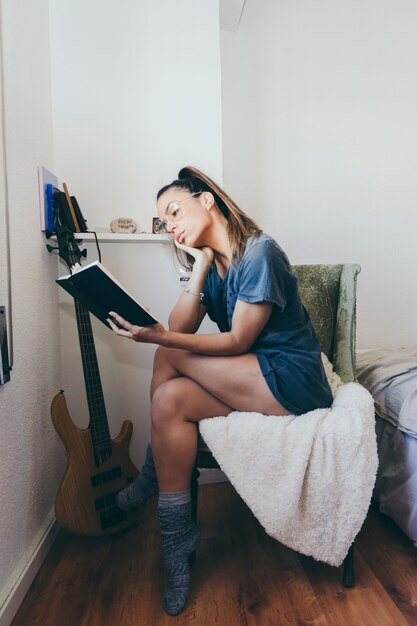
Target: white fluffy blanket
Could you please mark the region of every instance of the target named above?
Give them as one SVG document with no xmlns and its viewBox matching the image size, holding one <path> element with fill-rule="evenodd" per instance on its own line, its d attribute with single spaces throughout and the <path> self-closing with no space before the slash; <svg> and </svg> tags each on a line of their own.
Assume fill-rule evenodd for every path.
<svg viewBox="0 0 417 626">
<path fill-rule="evenodd" d="M 288 547 L 334 566 L 339 566 L 343 561 L 366 516 L 370 502 L 378 465 L 374 419 L 374 409 L 372 397 L 366 389 L 357 383 L 342 384 L 327 360 L 325 367 L 334 395 L 333 406 L 328 409 L 318 409 L 300 416 L 267 416 L 257 413 L 234 412 L 227 416 L 208 418 L 200 422 L 201 434 L 221 467 L 237 491 L 264 527 L 267 533 Z"/>
</svg>

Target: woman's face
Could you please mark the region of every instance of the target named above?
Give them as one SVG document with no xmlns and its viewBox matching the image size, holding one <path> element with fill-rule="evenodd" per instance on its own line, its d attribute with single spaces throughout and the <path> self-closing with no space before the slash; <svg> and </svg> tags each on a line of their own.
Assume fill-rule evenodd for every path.
<svg viewBox="0 0 417 626">
<path fill-rule="evenodd" d="M 212 224 L 210 210 L 213 205 L 213 199 L 212 194 L 205 192 L 197 196 L 186 190 L 175 188 L 170 188 L 159 197 L 157 204 L 158 213 L 160 218 L 166 225 L 167 232 L 172 233 L 174 237 L 179 243 L 192 247 L 201 247 L 206 245 L 206 236 L 209 229 Z"/>
</svg>

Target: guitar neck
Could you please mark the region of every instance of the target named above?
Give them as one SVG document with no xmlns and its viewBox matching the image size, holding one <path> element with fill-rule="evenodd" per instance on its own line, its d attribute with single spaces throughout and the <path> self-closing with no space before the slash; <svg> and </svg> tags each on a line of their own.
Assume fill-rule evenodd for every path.
<svg viewBox="0 0 417 626">
<path fill-rule="evenodd" d="M 77 323 L 86 390 L 90 418 L 89 425 L 91 432 L 94 451 L 97 462 L 103 461 L 111 455 L 111 440 L 98 365 L 96 352 L 90 317 L 88 310 L 78 301 L 74 300 L 76 312 Z"/>
</svg>

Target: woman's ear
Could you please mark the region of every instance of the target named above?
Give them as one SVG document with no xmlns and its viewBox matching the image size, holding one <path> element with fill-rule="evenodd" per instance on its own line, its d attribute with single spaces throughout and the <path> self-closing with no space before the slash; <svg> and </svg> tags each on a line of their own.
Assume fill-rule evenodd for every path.
<svg viewBox="0 0 417 626">
<path fill-rule="evenodd" d="M 203 200 L 204 207 L 208 210 L 209 210 L 213 207 L 215 202 L 213 194 L 210 192 L 203 192 L 202 196 Z"/>
</svg>

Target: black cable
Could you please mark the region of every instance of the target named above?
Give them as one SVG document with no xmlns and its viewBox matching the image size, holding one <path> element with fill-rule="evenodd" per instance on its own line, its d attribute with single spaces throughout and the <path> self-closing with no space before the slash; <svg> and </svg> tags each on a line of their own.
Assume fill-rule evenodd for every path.
<svg viewBox="0 0 417 626">
<path fill-rule="evenodd" d="M 94 231 L 88 230 L 85 232 L 87 232 L 94 235 L 95 239 L 96 246 L 98 255 L 98 259 L 101 264 L 101 252 L 98 240 L 97 233 Z"/>
</svg>

